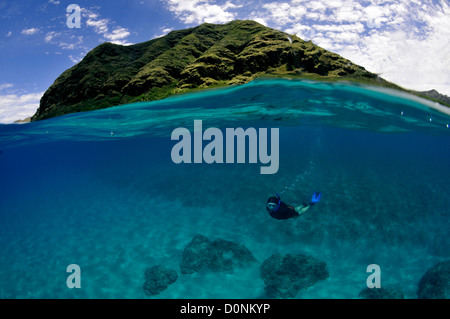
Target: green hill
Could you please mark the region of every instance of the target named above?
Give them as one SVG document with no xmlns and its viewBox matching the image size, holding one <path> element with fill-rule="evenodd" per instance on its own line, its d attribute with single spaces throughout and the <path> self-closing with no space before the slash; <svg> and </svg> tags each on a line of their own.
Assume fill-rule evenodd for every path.
<svg viewBox="0 0 450 319">
<path fill-rule="evenodd" d="M 166 36 L 143 43 L 127 46 L 103 43 L 88 53 L 82 61 L 59 76 L 42 97 L 39 108 L 31 120 L 35 121 L 70 113 L 98 109 L 134 102 L 162 99 L 170 95 L 198 89 L 246 83 L 260 76 L 277 76 L 326 80 L 349 80 L 391 87 L 400 88 L 342 57 L 292 35 L 266 27 L 253 21 L 234 21 L 223 25 L 205 24 L 193 28 L 171 32 Z"/>
</svg>

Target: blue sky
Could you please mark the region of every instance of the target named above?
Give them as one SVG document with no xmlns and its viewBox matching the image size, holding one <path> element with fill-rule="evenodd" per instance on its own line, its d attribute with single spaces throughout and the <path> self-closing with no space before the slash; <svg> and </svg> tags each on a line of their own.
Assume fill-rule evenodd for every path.
<svg viewBox="0 0 450 319">
<path fill-rule="evenodd" d="M 106 41 L 126 45 L 142 42 L 166 34 L 172 30 L 195 26 L 204 22 L 223 23 L 237 19 L 252 19 L 270 27 L 294 34 L 339 54 L 395 83 L 407 88 L 418 90 L 435 89 L 450 96 L 450 6 L 448 0 L 399 0 L 395 1 L 375 0 L 197 0 L 35 0 L 0 0 L 0 123 L 7 123 L 33 115 L 43 93 L 61 73 L 78 62 L 93 48 Z M 67 6 L 76 3 L 81 9 L 81 28 L 67 28 Z"/>
</svg>

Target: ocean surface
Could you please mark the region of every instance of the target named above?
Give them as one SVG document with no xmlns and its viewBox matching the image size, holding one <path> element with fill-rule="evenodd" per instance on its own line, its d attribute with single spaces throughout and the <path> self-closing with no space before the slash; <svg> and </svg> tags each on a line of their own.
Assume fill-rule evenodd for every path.
<svg viewBox="0 0 450 319">
<path fill-rule="evenodd" d="M 0 298 L 265 298 L 264 283 L 260 276 L 260 264 L 273 254 L 305 254 L 326 262 L 329 278 L 298 292 L 296 298 L 357 298 L 361 290 L 366 288 L 367 266 L 374 263 L 381 267 L 381 287 L 401 289 L 406 298 L 417 298 L 417 285 L 424 273 L 438 262 L 450 259 L 450 116 L 439 111 L 434 103 L 389 91 L 351 84 L 285 80 L 262 79 L 245 85 L 176 96 L 160 101 L 119 106 L 91 112 L 74 114 L 22 125 L 0 125 Z M 279 128 L 279 171 L 275 174 L 260 174 L 261 163 L 174 164 L 170 153 L 177 141 L 170 140 L 172 131 L 181 126 L 193 131 L 194 120 L 203 120 L 203 128 Z M 221 238 L 246 246 L 258 260 L 257 264 L 227 273 L 204 271 L 189 275 L 180 274 L 180 265 L 184 248 L 197 233 L 212 239 Z M 322 191 L 321 201 L 298 219 L 276 220 L 270 217 L 265 208 L 267 198 L 278 192 L 285 203 L 297 205 L 309 200 L 314 191 Z M 178 272 L 178 280 L 157 296 L 146 296 L 143 289 L 145 269 L 160 264 Z M 69 275 L 67 266 L 76 263 L 81 269 L 81 288 L 68 288 L 66 281 Z"/>
</svg>

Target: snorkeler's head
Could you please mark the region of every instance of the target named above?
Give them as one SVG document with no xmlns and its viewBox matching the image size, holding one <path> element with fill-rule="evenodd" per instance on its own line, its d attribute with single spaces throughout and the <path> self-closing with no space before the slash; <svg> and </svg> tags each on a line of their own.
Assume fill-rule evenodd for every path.
<svg viewBox="0 0 450 319">
<path fill-rule="evenodd" d="M 277 197 L 273 196 L 268 199 L 266 204 L 266 208 L 269 212 L 273 212 L 277 211 L 281 203 L 281 200 L 278 194 L 277 193 Z"/>
</svg>

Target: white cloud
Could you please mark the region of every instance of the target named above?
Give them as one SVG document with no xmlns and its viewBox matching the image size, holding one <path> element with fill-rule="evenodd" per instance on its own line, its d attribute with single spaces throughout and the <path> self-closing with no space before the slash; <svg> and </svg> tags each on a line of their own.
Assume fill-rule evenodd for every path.
<svg viewBox="0 0 450 319">
<path fill-rule="evenodd" d="M 132 45 L 126 41 L 126 39 L 130 34 L 130 33 L 127 28 L 118 27 L 110 33 L 105 33 L 104 36 L 107 39 L 112 43 L 116 44 L 125 45 Z"/>
<path fill-rule="evenodd" d="M 58 42 L 58 46 L 62 49 L 65 50 L 69 50 L 80 49 L 78 48 L 82 47 L 83 41 L 83 36 L 78 36 L 71 35 L 73 36 L 69 37 L 69 40 L 72 40 L 72 42 L 66 42 L 62 41 Z"/>
<path fill-rule="evenodd" d="M 93 28 L 95 33 L 99 34 L 103 34 L 109 31 L 109 29 L 108 25 L 111 21 L 108 19 L 102 19 L 98 16 L 100 15 L 89 9 L 83 8 L 81 10 L 83 18 L 86 19 L 86 25 Z"/>
<path fill-rule="evenodd" d="M 264 18 L 256 17 L 251 17 L 251 20 L 255 21 L 265 26 L 268 26 L 268 24 Z"/>
<path fill-rule="evenodd" d="M 328 50 L 335 52 L 375 73 L 381 73 L 382 77 L 407 88 L 418 90 L 428 90 L 434 88 L 450 96 L 450 8 L 446 0 L 417 0 L 413 2 L 408 0 L 390 1 L 326 0 L 287 0 L 283 2 L 266 2 L 261 9 L 253 11 L 250 16 L 262 19 L 269 26 L 279 28 L 289 33 L 293 33 L 306 40 L 310 40 Z"/>
<path fill-rule="evenodd" d="M 263 8 L 267 10 L 271 13 L 271 20 L 278 25 L 284 25 L 289 23 L 293 23 L 297 18 L 301 18 L 306 12 L 301 12 L 302 14 L 297 17 L 292 15 L 292 11 L 302 7 L 293 6 L 289 3 L 280 3 L 274 2 L 263 5 Z"/>
<path fill-rule="evenodd" d="M 305 7 L 313 11 L 318 11 L 323 13 L 327 8 L 327 6 L 323 3 L 319 1 L 312 1 L 304 4 Z"/>
<path fill-rule="evenodd" d="M 6 35 L 6 37 L 10 37 L 12 35 L 12 31 L 9 31 Z"/>
<path fill-rule="evenodd" d="M 174 13 L 176 17 L 182 20 L 186 24 L 200 24 L 205 22 L 210 23 L 223 23 L 235 20 L 236 14 L 230 11 L 242 7 L 242 5 L 235 5 L 230 0 L 221 5 L 212 3 L 212 0 L 164 0 L 168 5 L 169 10 Z"/>
<path fill-rule="evenodd" d="M 24 119 L 31 116 L 35 113 L 39 106 L 40 99 L 44 92 L 39 93 L 32 93 L 20 95 L 12 94 L 0 95 L 0 123 L 5 124 L 9 124 L 15 121 Z"/>
<path fill-rule="evenodd" d="M 104 18 L 100 18 L 99 14 L 96 13 L 88 9 L 82 9 L 83 15 L 86 19 L 86 25 L 93 28 L 96 33 L 103 36 L 103 38 L 115 44 L 125 45 L 129 45 L 133 44 L 129 42 L 125 39 L 130 35 L 129 29 L 118 26 L 111 32 L 109 32 L 110 28 L 110 24 L 113 24 L 110 19 Z"/>
<path fill-rule="evenodd" d="M 50 31 L 52 32 L 48 32 L 45 37 L 45 42 L 50 43 L 54 37 L 58 36 L 62 33 L 58 33 L 54 31 Z"/>
<path fill-rule="evenodd" d="M 172 31 L 174 28 L 165 28 L 161 31 L 166 34 Z"/>
<path fill-rule="evenodd" d="M 450 37 L 450 20 L 447 18 L 436 18 L 432 23 L 433 27 L 433 31 L 425 40 L 411 35 L 411 33 L 404 30 L 400 30 L 396 32 L 384 32 L 373 34 L 362 43 L 366 53 L 362 54 L 359 52 L 345 52 L 355 63 L 359 63 L 366 66 L 366 68 L 372 71 L 381 73 L 381 76 L 388 80 L 401 85 L 407 88 L 418 90 L 429 90 L 433 88 L 444 94 L 450 95 L 450 62 L 449 58 L 450 54 L 450 45 L 449 41 Z M 437 32 L 436 28 L 444 29 Z"/>
<path fill-rule="evenodd" d="M 112 33 L 106 34 L 105 35 L 106 38 L 112 41 L 115 41 L 120 40 L 129 36 L 130 34 L 130 33 L 127 29 L 119 27 L 120 28 L 114 29 Z"/>
<path fill-rule="evenodd" d="M 161 33 L 153 36 L 153 38 L 158 38 L 164 36 L 173 30 L 175 28 L 163 28 L 165 27 L 161 28 L 160 27 Z"/>
<path fill-rule="evenodd" d="M 76 57 L 72 55 L 69 55 L 69 59 L 75 64 L 79 63 L 83 58 L 84 56 L 85 55 L 81 56 L 81 55 Z"/>
<path fill-rule="evenodd" d="M 419 90 L 426 90 L 435 89 L 444 94 L 450 95 L 450 8 L 444 2 L 441 10 L 420 11 L 416 12 L 417 20 L 406 23 L 410 16 L 401 16 L 391 20 L 385 13 L 386 25 L 396 25 L 396 28 L 382 28 L 383 23 L 368 36 L 359 38 L 359 49 L 345 47 L 339 52 L 354 62 L 364 66 L 372 72 L 380 73 L 383 78 L 410 89 Z M 406 13 L 412 14 L 409 10 L 397 6 L 398 11 L 393 14 Z M 420 30 L 416 25 L 425 23 L 425 30 Z"/>
<path fill-rule="evenodd" d="M 0 84 L 0 91 L 10 88 L 11 88 L 15 85 L 8 83 L 2 83 L 4 84 Z"/>
<path fill-rule="evenodd" d="M 39 33 L 39 29 L 37 28 L 31 28 L 29 29 L 25 29 L 21 31 L 21 34 L 28 35 L 33 35 L 37 33 L 38 31 Z"/>
<path fill-rule="evenodd" d="M 109 20 L 107 19 L 103 19 L 95 20 L 96 16 L 92 17 L 94 18 L 89 18 L 86 22 L 87 25 L 93 27 L 96 33 L 99 34 L 103 34 L 107 32 L 108 32 L 109 28 L 108 27 Z"/>
</svg>

